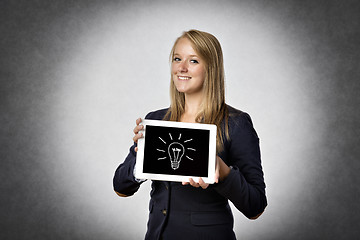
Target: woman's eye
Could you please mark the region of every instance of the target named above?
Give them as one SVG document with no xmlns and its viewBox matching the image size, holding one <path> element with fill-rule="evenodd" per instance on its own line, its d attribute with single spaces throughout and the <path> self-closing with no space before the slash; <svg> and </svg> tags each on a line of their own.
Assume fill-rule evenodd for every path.
<svg viewBox="0 0 360 240">
<path fill-rule="evenodd" d="M 200 63 L 198 61 L 193 59 L 194 60 L 189 61 L 192 63 Z"/>
<path fill-rule="evenodd" d="M 178 61 L 181 61 L 181 59 L 177 57 L 176 57 L 172 60 L 176 62 Z"/>
</svg>

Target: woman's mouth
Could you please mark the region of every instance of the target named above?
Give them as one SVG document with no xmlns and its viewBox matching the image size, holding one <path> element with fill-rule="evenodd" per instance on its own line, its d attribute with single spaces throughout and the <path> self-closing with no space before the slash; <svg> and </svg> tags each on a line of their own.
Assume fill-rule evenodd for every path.
<svg viewBox="0 0 360 240">
<path fill-rule="evenodd" d="M 178 76 L 178 79 L 183 81 L 188 80 L 192 79 L 190 78 L 192 77 L 182 76 Z"/>
</svg>

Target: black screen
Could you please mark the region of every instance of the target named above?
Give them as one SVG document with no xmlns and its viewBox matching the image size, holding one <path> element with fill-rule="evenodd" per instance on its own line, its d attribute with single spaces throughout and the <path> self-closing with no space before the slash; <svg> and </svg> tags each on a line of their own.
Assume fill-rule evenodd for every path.
<svg viewBox="0 0 360 240">
<path fill-rule="evenodd" d="M 210 130 L 169 127 L 147 125 L 146 128 L 145 140 L 144 159 L 143 172 L 147 173 L 175 175 L 208 177 L 208 170 L 209 140 Z"/>
</svg>

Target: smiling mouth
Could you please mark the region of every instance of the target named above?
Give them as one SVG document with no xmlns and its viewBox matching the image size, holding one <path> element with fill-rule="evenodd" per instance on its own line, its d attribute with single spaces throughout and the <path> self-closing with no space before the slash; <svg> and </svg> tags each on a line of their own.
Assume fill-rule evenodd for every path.
<svg viewBox="0 0 360 240">
<path fill-rule="evenodd" d="M 182 76 L 178 76 L 178 79 L 181 80 L 189 80 L 192 78 L 190 77 Z"/>
</svg>

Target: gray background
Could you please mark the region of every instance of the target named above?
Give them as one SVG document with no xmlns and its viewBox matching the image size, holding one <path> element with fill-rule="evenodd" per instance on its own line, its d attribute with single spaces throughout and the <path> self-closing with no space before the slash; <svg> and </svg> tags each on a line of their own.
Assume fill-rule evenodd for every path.
<svg viewBox="0 0 360 240">
<path fill-rule="evenodd" d="M 137 117 L 143 117 L 147 112 L 168 106 L 169 68 L 168 56 L 174 40 L 182 31 L 195 28 L 213 33 L 222 43 L 225 58 L 227 101 L 230 105 L 250 113 L 261 140 L 262 157 L 269 205 L 262 217 L 255 221 L 250 221 L 234 209 L 236 235 L 241 239 L 354 239 L 359 236 L 359 125 L 360 27 L 359 23 L 360 1 L 355 1 L 160 1 L 0 1 L 0 97 L 1 205 L 0 239 L 142 239 L 146 230 L 150 182 L 145 183 L 132 198 L 119 198 L 112 192 L 112 174 L 126 156 L 132 141 L 132 131 Z"/>
</svg>

